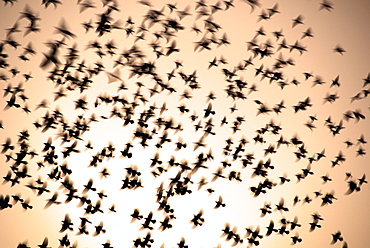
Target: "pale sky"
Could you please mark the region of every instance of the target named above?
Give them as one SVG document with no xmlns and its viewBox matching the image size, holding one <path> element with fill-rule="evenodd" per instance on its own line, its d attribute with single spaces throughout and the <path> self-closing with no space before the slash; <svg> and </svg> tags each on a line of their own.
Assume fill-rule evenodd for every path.
<svg viewBox="0 0 370 248">
<path fill-rule="evenodd" d="M 368 28 L 370 1 L 277 0 L 241 1 L 101 1 L 95 0 L 69 1 L 63 4 L 32 0 L 28 1 L 5 1 L 0 8 L 0 62 L 0 83 L 4 91 L 1 95 L 0 172 L 3 182 L 0 187 L 0 248 L 16 247 L 21 244 L 33 247 L 60 247 L 63 237 L 71 241 L 69 247 L 105 247 L 136 247 L 147 247 L 145 237 L 150 233 L 151 247 L 179 247 L 182 239 L 190 247 L 290 247 L 368 247 L 370 226 L 369 173 L 369 113 L 370 57 Z M 71 229 L 61 229 L 66 216 L 71 220 Z M 131 216 L 136 208 L 143 217 L 135 220 Z M 269 223 L 273 223 L 276 231 L 268 232 Z M 95 233 L 101 222 L 105 231 Z M 166 220 L 173 226 L 163 231 Z M 98 25 L 105 16 L 108 22 L 103 26 Z M 335 233 L 342 239 L 332 243 Z M 68 200 L 69 191 L 75 191 L 73 198 Z M 320 215 L 323 220 L 314 220 L 314 214 Z M 59 204 L 47 203 L 54 197 Z M 90 30 L 84 30 L 84 24 L 92 25 Z M 267 204 L 269 213 L 261 214 Z M 281 184 L 282 177 L 291 180 Z M 85 218 L 90 221 L 83 224 L 80 218 Z M 293 245 L 295 238 L 303 240 Z M 91 181 L 91 190 L 85 187 Z M 357 189 L 349 192 L 350 185 Z M 288 144 L 278 144 L 283 139 Z M 25 132 L 30 136 L 23 140 Z"/>
</svg>

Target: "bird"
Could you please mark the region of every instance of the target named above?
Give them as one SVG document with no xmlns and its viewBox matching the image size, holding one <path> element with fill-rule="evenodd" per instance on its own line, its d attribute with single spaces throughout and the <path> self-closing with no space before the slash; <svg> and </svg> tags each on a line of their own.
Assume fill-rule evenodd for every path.
<svg viewBox="0 0 370 248">
<path fill-rule="evenodd" d="M 218 201 L 216 201 L 216 206 L 214 208 L 216 209 L 220 207 L 226 207 L 226 206 L 225 202 L 224 204 L 222 198 L 220 195 Z"/>
<path fill-rule="evenodd" d="M 52 204 L 56 204 L 57 205 L 61 204 L 61 202 L 57 201 L 58 195 L 59 195 L 57 191 L 56 191 L 51 198 L 47 200 L 47 203 L 44 208 L 46 209 L 50 207 Z"/>
<path fill-rule="evenodd" d="M 269 225 L 267 228 L 266 236 L 270 236 L 273 232 L 277 232 L 279 231 L 275 228 L 274 227 L 274 223 L 271 219 Z"/>
<path fill-rule="evenodd" d="M 202 208 L 198 213 L 199 214 L 194 214 L 194 216 L 191 220 L 190 222 L 193 224 L 193 228 L 196 228 L 198 226 L 202 226 L 204 222 L 204 218 L 202 217 L 203 213 L 203 212 Z"/>
<path fill-rule="evenodd" d="M 67 230 L 67 229 L 71 231 L 73 231 L 73 226 L 72 228 L 73 223 L 72 223 L 70 218 L 68 214 L 66 214 L 64 220 L 62 222 L 62 226 L 59 232 L 61 232 L 61 233 Z"/>
<path fill-rule="evenodd" d="M 38 245 L 39 248 L 48 248 L 48 239 L 49 238 L 45 237 L 41 245 Z"/>
<path fill-rule="evenodd" d="M 332 9 L 333 11 L 333 4 L 332 4 L 328 1 L 327 0 L 323 0 L 320 4 L 320 6 L 319 10 L 325 9 L 326 10 L 330 12 Z"/>
<path fill-rule="evenodd" d="M 340 231 L 338 231 L 332 234 L 332 239 L 333 239 L 331 243 L 332 244 L 334 244 L 338 241 L 343 241 L 343 239 L 342 235 Z"/>
<path fill-rule="evenodd" d="M 303 17 L 302 15 L 298 15 L 295 19 L 291 20 L 293 21 L 292 28 L 293 28 L 300 24 L 303 24 Z"/>
<path fill-rule="evenodd" d="M 337 45 L 333 48 L 333 52 L 338 53 L 341 55 L 342 55 L 347 51 L 343 48 L 338 44 L 339 45 Z"/>
<path fill-rule="evenodd" d="M 289 211 L 289 210 L 288 208 L 284 206 L 284 198 L 281 198 L 279 202 L 280 203 L 276 205 L 276 210 L 283 211 Z"/>
<path fill-rule="evenodd" d="M 142 225 L 142 229 L 145 229 L 146 228 L 150 230 L 153 230 L 153 227 L 149 225 L 156 223 L 155 222 L 157 221 L 154 219 L 153 218 L 153 214 L 154 213 L 150 212 L 147 217 L 143 218 L 145 219 L 145 221 Z"/>
</svg>

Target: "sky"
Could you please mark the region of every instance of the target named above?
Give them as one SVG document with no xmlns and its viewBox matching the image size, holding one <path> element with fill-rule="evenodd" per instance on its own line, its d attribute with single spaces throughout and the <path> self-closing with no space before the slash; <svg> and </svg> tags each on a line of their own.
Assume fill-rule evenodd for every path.
<svg viewBox="0 0 370 248">
<path fill-rule="evenodd" d="M 369 154 L 369 118 L 370 52 L 367 48 L 370 40 L 367 33 L 369 1 L 274 0 L 194 1 L 110 1 L 86 0 L 62 2 L 54 1 L 3 1 L 0 6 L 0 84 L 3 90 L 0 101 L 0 224 L 0 247 L 63 247 L 61 240 L 68 239 L 70 244 L 64 247 L 165 247 L 181 247 L 181 240 L 189 247 L 362 247 L 368 247 L 370 224 Z M 71 229 L 62 228 L 63 221 L 70 219 Z M 136 219 L 131 216 L 136 208 L 143 217 Z M 163 224 L 167 219 L 172 226 L 163 231 Z M 270 223 L 274 224 L 275 231 L 268 233 Z M 103 29 L 99 25 L 105 17 L 107 22 Z M 70 191 L 75 191 L 73 198 L 67 199 Z M 314 220 L 313 215 L 320 215 L 323 220 Z M 105 231 L 96 233 L 100 224 Z M 144 241 L 148 234 L 152 242 Z M 82 223 L 81 218 L 85 218 L 90 222 Z M 337 233 L 340 240 L 332 239 Z"/>
</svg>

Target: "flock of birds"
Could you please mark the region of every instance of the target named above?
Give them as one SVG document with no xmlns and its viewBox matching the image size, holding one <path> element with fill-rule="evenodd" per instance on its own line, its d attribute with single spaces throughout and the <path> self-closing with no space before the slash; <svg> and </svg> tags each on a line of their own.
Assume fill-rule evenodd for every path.
<svg viewBox="0 0 370 248">
<path fill-rule="evenodd" d="M 232 0 L 220 0 L 212 3 L 202 0 L 183 8 L 176 3 L 169 3 L 159 7 L 147 0 L 140 0 L 134 3 L 146 13 L 140 17 L 131 17 L 117 0 L 78 0 L 77 5 L 81 14 L 91 12 L 86 21 L 71 28 L 63 17 L 53 31 L 53 40 L 47 40 L 44 47 L 34 45 L 43 24 L 38 13 L 26 4 L 13 26 L 5 28 L 5 36 L 0 43 L 0 84 L 5 85 L 2 104 L 5 113 L 10 112 L 20 120 L 25 116 L 36 116 L 34 122 L 18 133 L 18 137 L 3 137 L 12 124 L 3 117 L 0 121 L 3 163 L 1 170 L 8 164 L 1 187 L 22 188 L 22 194 L 0 194 L 0 217 L 19 205 L 26 211 L 34 211 L 35 207 L 25 193 L 45 199 L 44 209 L 76 204 L 83 214 L 74 220 L 68 212 L 61 221 L 59 247 L 77 247 L 78 243 L 72 241 L 78 235 L 107 237 L 106 242 L 95 247 L 169 247 L 156 241 L 156 233 L 176 229 L 175 221 L 179 213 L 171 204 L 175 199 L 206 192 L 215 209 L 205 209 L 201 204 L 185 225 L 198 230 L 207 222 L 206 213 L 232 207 L 213 185 L 240 184 L 256 200 L 287 184 L 300 183 L 319 176 L 324 184 L 334 180 L 328 175 L 315 174 L 315 166 L 323 161 L 334 169 L 345 162 L 347 154 L 353 151 L 357 159 L 365 157 L 368 133 L 363 133 L 354 140 L 345 136 L 346 153 L 339 149 L 337 155 L 328 155 L 326 147 L 316 150 L 297 134 L 290 135 L 283 127 L 288 120 L 279 117 L 289 112 L 296 117 L 295 124 L 313 132 L 324 128 L 334 139 L 340 136 L 348 123 L 354 124 L 366 121 L 368 111 L 364 109 L 346 109 L 340 119 L 328 115 L 326 119 L 320 119 L 313 111 L 319 111 L 320 103 L 307 94 L 290 107 L 286 98 L 272 106 L 268 99 L 254 97 L 270 87 L 285 93 L 288 88 L 311 84 L 315 88 L 329 85 L 323 78 L 309 71 L 295 72 L 295 78 L 290 78 L 284 73 L 297 64 L 291 56 L 302 56 L 309 51 L 303 42 L 314 37 L 314 31 L 309 26 L 294 43 L 286 39 L 283 30 L 265 30 L 262 24 L 246 42 L 244 59 L 234 64 L 228 60 L 234 55 L 218 55 L 216 51 L 233 47 L 233 40 L 218 22 L 218 16 L 239 6 Z M 305 237 L 300 237 L 298 231 L 305 228 L 311 232 L 322 228 L 324 217 L 317 212 L 311 214 L 312 222 L 300 223 L 299 216 L 289 219 L 284 217 L 284 213 L 293 212 L 297 205 L 318 202 L 322 207 L 333 204 L 339 198 L 333 191 L 323 192 L 319 189 L 311 195 L 280 198 L 278 202 L 266 202 L 258 209 L 261 219 L 267 219 L 274 213 L 280 213 L 279 218 L 269 219 L 268 226 L 244 226 L 244 231 L 238 232 L 237 227 L 225 222 L 213 236 L 227 242 L 227 246 L 256 247 L 271 235 L 288 236 L 293 245 L 304 242 Z M 154 200 L 157 208 L 145 213 L 139 205 L 128 213 L 117 206 L 111 188 L 99 186 L 99 181 L 112 184 L 118 177 L 120 186 L 113 190 L 121 192 L 138 192 L 150 187 L 155 194 Z M 124 215 L 130 218 L 132 225 L 139 228 L 141 235 L 133 240 L 125 240 L 125 246 L 116 245 L 109 239 L 110 229 L 104 224 L 105 215 Z M 53 99 L 47 97 L 36 104 L 31 103 L 28 92 L 36 74 L 16 69 L 19 63 L 36 64 L 45 84 L 53 84 Z M 260 11 L 257 22 L 268 22 L 280 14 L 279 3 L 265 9 L 260 0 L 243 0 L 253 13 Z M 94 138 L 104 138 L 104 133 L 94 132 L 99 124 L 110 130 L 109 121 L 119 121 L 120 128 L 113 131 L 120 137 L 120 145 L 110 140 L 94 142 Z M 347 171 L 344 183 L 348 185 L 345 196 L 360 191 L 367 183 L 366 174 L 357 177 Z M 193 66 L 184 58 L 188 55 L 184 50 L 196 54 L 217 54 L 201 68 L 189 71 Z M 348 102 L 365 102 L 370 92 L 370 73 L 363 77 L 363 86 Z M 44 0 L 40 3 L 50 12 L 65 4 L 58 0 Z M 342 231 L 333 231 L 331 244 L 342 243 L 342 247 L 348 246 Z M 191 43 L 193 50 L 185 49 L 179 36 L 185 33 L 186 37 L 197 37 Z M 334 4 L 324 0 L 318 6 L 318 11 L 334 12 Z M 337 93 L 326 93 L 324 104 L 335 104 L 341 96 Z M 286 157 L 285 163 L 305 164 L 303 168 L 296 169 L 277 162 L 279 154 Z M 290 29 L 305 25 L 303 14 L 292 19 Z M 116 160 L 124 176 L 117 177 L 108 161 Z M 331 82 L 329 89 L 342 88 L 339 74 Z M 217 74 L 219 81 L 210 86 L 205 73 Z M 187 236 L 183 236 L 176 242 L 176 247 L 187 247 Z M 332 52 L 346 57 L 346 50 L 338 44 Z M 51 237 L 46 237 L 37 247 L 48 248 Z M 5 7 L 21 4 L 16 0 L 3 0 Z M 95 175 L 86 180 L 80 167 L 91 172 Z M 252 130 L 253 121 L 270 119 Z M 24 44 L 21 40 L 31 36 L 36 40 Z M 39 136 L 45 140 L 35 145 L 33 138 Z M 17 247 L 30 247 L 26 242 L 20 242 Z M 84 36 L 94 36 L 94 40 L 85 40 Z M 136 164 L 135 159 L 143 159 L 143 164 Z M 275 171 L 283 171 L 280 176 L 273 176 Z M 251 110 L 245 111 L 243 106 L 248 104 Z M 101 221 L 90 221 L 96 215 Z M 105 77 L 107 82 L 97 82 Z M 84 32 L 75 33 L 83 27 Z"/>
</svg>

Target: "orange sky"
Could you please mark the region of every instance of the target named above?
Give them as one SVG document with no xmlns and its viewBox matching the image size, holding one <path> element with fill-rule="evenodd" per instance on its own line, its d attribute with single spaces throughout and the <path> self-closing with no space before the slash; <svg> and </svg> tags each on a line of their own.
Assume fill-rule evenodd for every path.
<svg viewBox="0 0 370 248">
<path fill-rule="evenodd" d="M 14 150 L 0 148 L 1 177 L 19 178 L 19 183 L 13 186 L 5 180 L 0 189 L 2 199 L 9 197 L 12 207 L 0 210 L 0 247 L 15 247 L 22 242 L 37 248 L 47 236 L 49 247 L 58 247 L 65 234 L 76 247 L 101 247 L 108 240 L 112 247 L 132 247 L 137 238 L 144 238 L 149 231 L 154 241 L 151 247 L 176 247 L 183 236 L 188 247 L 231 247 L 234 242 L 221 235 L 226 224 L 244 240 L 234 247 L 248 247 L 247 228 L 260 229 L 259 247 L 289 247 L 297 234 L 302 240 L 296 247 L 341 247 L 346 243 L 351 247 L 367 247 L 370 222 L 369 185 L 358 180 L 369 173 L 368 143 L 361 144 L 358 139 L 369 140 L 369 100 L 366 94 L 369 88 L 364 79 L 369 77 L 370 53 L 367 49 L 370 37 L 366 34 L 370 4 L 366 1 L 278 1 L 262 0 L 252 9 L 248 1 L 234 0 L 228 10 L 224 1 L 205 1 L 204 8 L 191 1 L 151 1 L 152 7 L 136 1 L 83 1 L 44 6 L 39 1 L 33 0 L 26 3 L 22 1 L 0 5 L 2 57 L 7 65 L 0 67 L 1 87 L 12 91 L 0 99 L 1 119 L 0 143 L 5 144 L 9 139 Z M 159 209 L 156 194 L 161 184 L 166 191 L 177 174 L 191 179 L 188 188 L 191 193 L 166 198 L 176 218 L 171 220 L 172 228 L 162 231 L 159 224 L 172 214 Z M 67 190 L 61 185 L 64 180 L 72 181 L 78 197 L 87 197 L 93 206 L 100 201 L 102 212 L 86 213 L 87 203 L 81 205 L 78 198 L 65 203 Z M 100 15 L 110 9 L 118 8 L 110 13 L 111 23 L 120 27 L 100 36 L 95 32 Z M 140 125 L 140 116 L 152 107 L 155 115 L 142 123 L 149 125 L 141 129 L 152 135 L 145 148 L 140 144 L 141 138 L 134 136 Z M 194 168 L 200 154 L 213 154 L 203 164 L 206 168 L 181 173 L 180 166 L 168 166 L 170 158 Z M 37 156 L 26 155 L 18 166 L 16 159 L 20 151 L 19 134 L 26 129 L 29 135 L 27 152 L 35 151 Z M 64 129 L 74 130 L 75 122 L 87 122 L 90 129 L 67 142 L 62 141 Z M 60 64 L 57 68 L 52 62 L 44 68 L 40 66 L 52 49 L 48 44 L 57 40 L 64 42 L 56 54 Z M 34 122 L 42 123 L 46 114 L 51 114 L 57 110 L 64 116 L 51 129 L 36 128 Z M 144 219 L 131 222 L 131 215 L 136 207 L 144 217 L 153 212 L 153 230 L 141 229 Z M 141 76 L 131 73 L 141 63 L 155 63 L 156 77 L 145 73 Z M 267 179 L 276 184 L 255 198 L 250 189 Z M 254 167 L 269 160 L 275 168 L 267 168 L 268 176 L 253 176 Z M 34 25 L 40 28 L 39 32 L 24 33 L 32 22 L 21 16 L 30 11 L 39 18 Z M 143 188 L 120 189 L 126 177 L 141 180 Z M 173 36 L 154 37 L 165 30 L 169 20 L 174 20 L 182 27 L 177 31 L 168 27 Z M 287 228 L 291 233 L 265 235 L 270 221 L 275 222 L 275 228 Z M 60 179 L 51 179 L 49 174 L 67 164 L 72 173 L 67 176 L 62 173 Z M 38 185 L 36 180 L 41 180 L 49 191 L 39 195 L 26 185 Z M 309 232 L 313 213 L 319 213 L 324 220 L 318 222 L 321 227 Z M 203 210 L 204 224 L 195 228 L 189 220 Z M 65 70 L 66 56 L 73 47 L 79 56 Z M 124 125 L 124 120 L 131 103 L 137 103 L 132 114 L 133 124 Z M 66 213 L 73 223 L 73 229 L 59 232 Z M 101 96 L 127 99 L 127 104 L 101 102 Z M 296 136 L 303 144 L 276 145 L 281 136 L 288 141 Z M 174 123 L 167 131 L 156 125 L 158 117 Z M 82 216 L 92 221 L 85 226 L 89 234 L 78 234 Z M 225 162 L 231 165 L 222 171 L 225 177 L 212 181 L 214 174 Z M 226 90 L 231 85 L 246 98 L 228 96 Z M 322 207 L 322 198 L 331 192 L 337 199 Z M 129 177 L 126 168 L 132 166 L 142 173 L 139 177 Z M 340 230 L 344 240 L 331 245 L 332 235 Z M 346 194 L 350 180 L 360 187 L 360 191 Z M 361 113 L 364 118 L 346 120 L 343 113 Z M 21 203 L 12 199 L 17 194 L 33 208 L 24 210 Z M 132 143 L 132 157 L 122 157 L 127 142 Z M 29 43 L 37 54 L 26 54 L 27 61 L 20 59 Z M 62 204 L 44 207 L 55 193 Z M 333 135 L 326 121 L 330 117 L 334 129 L 343 126 L 338 135 Z M 272 213 L 261 218 L 261 208 L 269 202 Z M 84 78 L 90 80 L 90 87 L 81 91 L 77 86 Z M 75 143 L 78 152 L 64 158 L 63 153 Z M 132 53 L 130 61 L 120 56 L 134 47 L 142 51 Z M 57 70 L 61 86 L 48 78 L 53 70 Z M 303 110 L 293 110 L 308 98 L 312 105 Z M 242 160 L 253 153 L 254 159 L 245 169 L 242 165 Z M 100 222 L 104 223 L 105 234 L 93 235 Z M 256 49 L 264 50 L 269 44 L 272 54 L 262 57 Z M 45 155 L 55 152 L 55 165 L 45 161 Z M 163 13 L 154 24 L 149 21 L 148 14 Z M 110 145 L 115 148 L 111 157 L 100 156 Z M 84 187 L 91 178 L 96 191 L 84 191 Z M 296 177 L 307 169 L 314 172 L 299 181 Z M 275 210 L 281 198 L 289 211 Z M 86 33 L 81 24 L 90 21 L 94 27 Z M 94 167 L 89 164 L 97 154 L 103 159 Z M 71 36 L 56 33 L 58 27 L 73 32 Z M 86 109 L 76 108 L 78 99 L 86 100 Z M 279 114 L 272 111 L 282 100 L 284 107 Z M 291 230 L 291 223 L 296 216 L 301 226 Z M 98 63 L 105 66 L 101 73 L 92 74 Z M 227 178 L 232 171 L 240 175 L 240 181 Z M 233 158 L 241 139 L 247 140 L 237 155 Z M 220 195 L 226 206 L 214 209 Z M 332 166 L 339 154 L 343 154 L 345 161 Z M 207 41 L 210 49 L 200 49 L 195 45 Z M 227 139 L 232 141 L 230 153 L 224 153 Z M 320 9 L 321 3 L 333 4 L 332 10 Z M 66 92 L 66 97 L 54 100 L 57 91 Z M 317 154 L 325 150 L 325 157 L 311 163 L 309 159 L 317 160 Z M 249 60 L 253 63 L 242 70 L 235 69 Z M 266 127 L 260 135 L 265 142 L 255 142 L 254 137 Z M 337 45 L 346 50 L 342 55 L 333 51 Z M 155 80 L 157 76 L 168 86 L 165 90 Z M 305 48 L 302 54 L 293 48 L 295 43 Z M 285 174 L 291 181 L 284 184 L 278 183 Z M 172 141 L 157 145 L 163 135 Z M 176 142 L 187 143 L 186 147 L 176 150 Z M 81 5 L 91 3 L 94 7 L 81 11 Z M 88 48 L 95 41 L 99 42 L 101 49 Z M 236 131 L 232 129 L 238 118 L 243 119 Z M 43 149 L 50 136 L 53 148 Z M 296 153 L 306 149 L 305 157 L 298 159 Z M 293 27 L 292 23 L 300 15 L 302 23 Z M 330 102 L 323 100 L 330 95 L 340 97 Z M 150 166 L 155 156 L 163 163 Z M 272 74 L 281 72 L 282 78 L 275 81 Z M 109 171 L 109 177 L 100 177 L 102 169 Z M 313 37 L 301 37 L 310 28 Z M 105 44 L 110 42 L 117 48 L 110 51 Z M 338 75 L 340 87 L 331 85 Z M 332 180 L 324 184 L 321 176 L 328 176 Z M 99 201 L 98 192 L 102 192 L 108 196 Z M 281 127 L 277 134 L 272 133 L 274 125 Z M 264 105 L 270 112 L 257 113 Z M 195 149 L 197 141 L 203 142 L 205 146 Z M 215 95 L 214 101 L 206 98 L 211 92 Z M 282 42 L 286 42 L 287 48 L 277 49 Z M 11 46 L 13 40 L 20 44 L 16 49 Z M 180 50 L 168 53 L 171 45 Z M 20 30 L 8 35 L 10 27 Z M 283 37 L 276 38 L 273 33 L 280 31 Z M 304 72 L 314 75 L 306 81 Z M 313 200 L 309 203 L 303 203 L 305 196 Z M 175 61 L 181 61 L 182 67 L 176 68 Z M 9 105 L 13 98 L 19 107 Z M 281 218 L 287 218 L 288 224 L 281 224 Z M 21 177 L 26 167 L 29 176 Z M 92 115 L 96 116 L 97 122 L 89 121 Z M 224 116 L 229 123 L 220 125 Z M 292 204 L 296 195 L 301 202 Z M 79 63 L 84 63 L 87 67 L 78 69 Z M 26 81 L 24 74 L 30 74 L 32 78 Z M 181 114 L 179 106 L 189 111 Z M 116 212 L 108 211 L 114 203 Z M 316 190 L 324 195 L 315 198 Z M 171 13 L 169 2 L 176 7 Z M 347 148 L 346 141 L 352 142 L 353 146 Z M 234 73 L 229 79 L 224 72 Z M 123 83 L 128 89 L 118 90 Z M 217 66 L 209 66 L 215 58 Z M 325 82 L 315 86 L 314 80 Z M 158 45 L 156 54 L 151 45 Z M 206 115 L 206 108 L 215 111 Z M 172 72 L 174 77 L 169 80 L 167 75 Z M 46 103 L 46 107 L 37 107 L 42 102 Z M 85 148 L 90 141 L 93 149 Z M 346 179 L 346 173 L 351 173 L 352 178 Z M 134 24 L 125 23 L 131 17 Z M 231 44 L 221 44 L 224 38 Z M 200 28 L 197 34 L 191 27 Z M 281 68 L 274 68 L 279 60 Z M 188 82 L 181 75 L 194 80 Z M 29 99 L 21 100 L 22 93 Z M 130 27 L 134 33 L 127 36 Z M 214 124 L 207 129 L 206 122 Z M 167 109 L 161 112 L 164 102 Z M 29 108 L 30 114 L 21 109 Z M 307 123 L 314 125 L 311 131 Z M 201 16 L 202 11 L 210 14 Z M 364 155 L 357 154 L 363 149 Z M 197 84 L 199 89 L 191 88 Z"/>
</svg>

